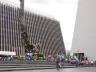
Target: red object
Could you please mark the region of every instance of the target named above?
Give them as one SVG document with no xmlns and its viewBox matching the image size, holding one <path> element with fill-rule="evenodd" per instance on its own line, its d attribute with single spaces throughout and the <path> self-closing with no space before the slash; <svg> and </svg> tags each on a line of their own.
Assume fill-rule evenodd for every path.
<svg viewBox="0 0 96 72">
<path fill-rule="evenodd" d="M 52 57 L 50 56 L 52 55 L 48 55 L 48 58 Z"/>
</svg>

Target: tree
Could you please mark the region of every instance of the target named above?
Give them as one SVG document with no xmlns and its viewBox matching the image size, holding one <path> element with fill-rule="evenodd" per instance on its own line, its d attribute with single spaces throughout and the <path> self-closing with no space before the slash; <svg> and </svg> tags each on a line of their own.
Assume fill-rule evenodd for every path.
<svg viewBox="0 0 96 72">
<path fill-rule="evenodd" d="M 67 53 L 67 58 L 70 58 L 71 54 L 70 56 L 70 52 Z"/>
</svg>

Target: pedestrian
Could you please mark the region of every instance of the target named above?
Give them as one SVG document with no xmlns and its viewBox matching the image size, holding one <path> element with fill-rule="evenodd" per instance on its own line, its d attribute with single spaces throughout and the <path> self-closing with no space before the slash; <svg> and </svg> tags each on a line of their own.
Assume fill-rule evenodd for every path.
<svg viewBox="0 0 96 72">
<path fill-rule="evenodd" d="M 90 65 L 94 65 L 94 61 L 92 59 L 90 62 Z"/>
<path fill-rule="evenodd" d="M 79 64 L 78 57 L 76 57 L 75 61 L 75 65 L 78 66 Z"/>
<path fill-rule="evenodd" d="M 51 54 L 49 54 L 47 58 L 48 58 L 48 62 L 52 61 L 51 60 Z"/>
<path fill-rule="evenodd" d="M 64 54 L 61 54 L 61 66 L 63 66 L 64 60 Z"/>
<path fill-rule="evenodd" d="M 57 70 L 61 69 L 60 68 L 60 64 L 59 66 L 60 62 L 60 58 L 58 54 L 57 54 L 55 58 Z"/>
</svg>

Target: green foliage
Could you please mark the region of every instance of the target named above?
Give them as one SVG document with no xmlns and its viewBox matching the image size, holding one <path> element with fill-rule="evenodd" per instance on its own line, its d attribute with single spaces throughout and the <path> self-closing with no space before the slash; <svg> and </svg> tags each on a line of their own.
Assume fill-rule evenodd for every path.
<svg viewBox="0 0 96 72">
<path fill-rule="evenodd" d="M 24 61 L 25 57 L 25 56 L 21 56 L 21 57 Z"/>
<path fill-rule="evenodd" d="M 42 60 L 42 57 L 39 57 L 39 60 Z"/>
<path fill-rule="evenodd" d="M 43 57 L 45 55 L 41 52 L 39 55 L 39 57 Z"/>
<path fill-rule="evenodd" d="M 37 60 L 39 60 L 39 57 L 37 55 Z"/>
<path fill-rule="evenodd" d="M 47 57 L 45 57 L 44 60 L 47 60 Z"/>
<path fill-rule="evenodd" d="M 54 61 L 55 60 L 54 57 L 51 57 L 51 61 Z"/>
<path fill-rule="evenodd" d="M 16 60 L 20 59 L 19 58 L 19 56 L 14 56 L 13 58 Z"/>
<path fill-rule="evenodd" d="M 70 58 L 70 52 L 68 52 L 66 56 L 67 59 Z"/>
<path fill-rule="evenodd" d="M 70 56 L 70 52 L 69 53 L 68 51 L 67 56 Z"/>
<path fill-rule="evenodd" d="M 33 60 L 37 60 L 37 56 L 33 56 L 33 58 L 32 56 Z"/>
</svg>

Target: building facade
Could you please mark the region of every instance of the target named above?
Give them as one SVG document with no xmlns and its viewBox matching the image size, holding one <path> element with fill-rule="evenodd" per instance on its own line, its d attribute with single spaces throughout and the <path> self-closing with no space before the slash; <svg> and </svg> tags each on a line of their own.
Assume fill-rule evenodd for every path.
<svg viewBox="0 0 96 72">
<path fill-rule="evenodd" d="M 63 40 L 59 21 L 56 20 L 51 17 L 44 14 L 42 14 L 38 12 L 39 13 L 35 12 L 32 12 L 32 10 L 28 10 L 28 8 L 25 8 L 25 18 L 26 28 L 30 41 L 32 44 L 36 44 L 40 43 L 41 44 L 41 48 L 40 51 L 44 53 L 45 56 L 49 54 L 48 53 L 52 54 L 52 56 L 53 56 L 58 53 L 65 53 L 65 48 Z M 24 54 L 24 50 L 25 51 L 23 46 L 22 46 L 20 34 L 19 25 L 18 19 L 19 15 L 19 5 L 17 5 L 6 0 L 6 2 L 5 2 L 2 0 L 1 0 L 0 5 L 0 51 L 11 51 L 16 52 L 17 55 Z"/>
<path fill-rule="evenodd" d="M 76 23 L 73 37 L 72 48 L 71 52 L 74 53 L 83 54 L 87 56 L 89 60 L 95 60 L 96 54 L 95 50 L 96 52 L 96 0 L 79 0 L 78 8 L 77 13 Z"/>
</svg>

